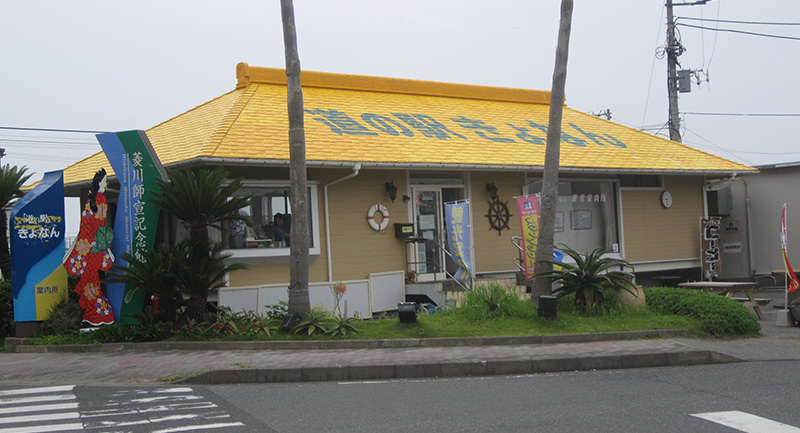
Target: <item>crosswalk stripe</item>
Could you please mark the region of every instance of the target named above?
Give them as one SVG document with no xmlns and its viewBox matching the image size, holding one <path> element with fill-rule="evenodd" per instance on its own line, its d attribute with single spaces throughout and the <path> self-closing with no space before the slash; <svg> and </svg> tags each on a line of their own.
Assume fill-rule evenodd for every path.
<svg viewBox="0 0 800 433">
<path fill-rule="evenodd" d="M 24 404 L 29 403 L 35 403 L 53 401 L 73 400 L 77 397 L 73 394 L 59 394 L 55 395 L 51 395 L 32 397 L 23 397 L 8 399 L 0 399 L 0 405 Z"/>
<path fill-rule="evenodd" d="M 46 411 L 77 409 L 78 405 L 77 401 L 72 403 L 48 404 L 44 405 L 28 406 L 20 407 L 0 408 L 0 415 L 4 414 Z"/>
<path fill-rule="evenodd" d="M 27 415 L 11 417 L 0 417 L 0 424 L 4 424 L 26 422 L 51 421 L 55 420 L 76 419 L 80 418 L 80 414 L 77 412 L 64 412 L 62 413 L 54 413 L 35 415 Z"/>
<path fill-rule="evenodd" d="M 37 388 L 28 388 L 9 390 L 0 391 L 0 396 L 13 395 L 20 395 L 31 394 L 44 393 L 59 392 L 72 391 L 75 387 L 73 384 L 68 386 L 39 387 Z"/>
<path fill-rule="evenodd" d="M 34 433 L 57 432 L 63 432 L 79 430 L 83 430 L 83 424 L 79 423 L 73 423 L 69 424 L 61 424 L 47 425 L 24 427 L 17 427 L 0 429 L 0 433 Z"/>
<path fill-rule="evenodd" d="M 220 423 L 216 424 L 196 425 L 173 428 L 160 430 L 156 430 L 150 433 L 171 433 L 205 429 L 212 429 L 241 426 L 244 426 L 244 424 L 240 422 L 234 422 L 232 423 Z"/>
<path fill-rule="evenodd" d="M 693 416 L 720 424 L 741 431 L 748 433 L 800 433 L 800 429 L 789 425 L 740 411 L 725 411 L 723 412 L 716 412 L 692 414 Z"/>
</svg>

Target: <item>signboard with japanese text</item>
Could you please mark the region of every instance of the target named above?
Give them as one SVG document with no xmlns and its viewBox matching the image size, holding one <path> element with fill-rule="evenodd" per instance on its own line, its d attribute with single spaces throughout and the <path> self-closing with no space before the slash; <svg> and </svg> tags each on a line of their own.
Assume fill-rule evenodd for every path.
<svg viewBox="0 0 800 433">
<path fill-rule="evenodd" d="M 471 261 L 469 230 L 470 220 L 469 214 L 470 210 L 469 201 L 454 203 L 445 203 L 445 213 L 448 245 L 454 260 L 459 267 L 453 278 L 467 287 L 471 287 L 470 283 L 472 278 Z"/>
<path fill-rule="evenodd" d="M 61 265 L 65 250 L 65 224 L 63 171 L 46 172 L 41 182 L 15 205 L 10 214 L 10 239 L 12 270 L 12 290 L 15 322 L 29 322 L 46 320 L 53 306 L 67 296 L 67 272 Z"/>
<path fill-rule="evenodd" d="M 717 217 L 712 217 L 708 218 L 701 218 L 701 259 L 702 273 L 703 277 L 709 280 L 719 275 L 722 271 L 721 250 L 722 246 L 720 233 L 721 227 L 721 218 Z"/>
<path fill-rule="evenodd" d="M 517 197 L 516 199 L 522 234 L 522 244 L 524 247 L 524 262 L 525 280 L 532 280 L 534 277 L 534 272 L 535 258 L 539 235 L 539 195 L 529 196 Z"/>
<path fill-rule="evenodd" d="M 124 252 L 141 259 L 141 252 L 153 249 L 159 213 L 158 209 L 147 201 L 147 193 L 157 191 L 157 178 L 166 179 L 166 174 L 144 131 L 135 130 L 113 133 L 98 134 L 97 138 L 120 183 L 120 190 L 114 226 L 115 238 L 110 248 L 117 259 L 116 265 L 124 266 L 128 265 L 121 257 Z M 113 283 L 107 285 L 107 295 L 117 322 L 128 323 L 137 323 L 130 315 L 141 312 L 144 301 L 144 292 L 122 283 Z"/>
</svg>

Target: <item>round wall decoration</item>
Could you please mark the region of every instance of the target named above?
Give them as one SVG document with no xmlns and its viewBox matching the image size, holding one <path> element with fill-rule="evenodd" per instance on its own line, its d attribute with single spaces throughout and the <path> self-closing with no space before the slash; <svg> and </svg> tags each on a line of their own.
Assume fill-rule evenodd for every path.
<svg viewBox="0 0 800 433">
<path fill-rule="evenodd" d="M 389 214 L 388 210 L 383 204 L 375 203 L 369 208 L 367 216 L 367 221 L 370 227 L 374 230 L 379 232 L 385 230 L 389 223 Z M 382 219 L 380 223 L 376 222 L 374 217 L 376 212 L 380 212 L 382 216 Z"/>
<path fill-rule="evenodd" d="M 661 203 L 663 207 L 667 209 L 671 207 L 673 203 L 673 199 L 672 194 L 668 191 L 664 191 L 661 195 Z"/>
<path fill-rule="evenodd" d="M 489 202 L 489 207 L 487 216 L 490 226 L 490 230 L 497 230 L 499 235 L 501 235 L 503 229 L 509 229 L 508 223 L 511 215 L 508 206 L 508 202 L 503 202 L 498 199 Z"/>
</svg>

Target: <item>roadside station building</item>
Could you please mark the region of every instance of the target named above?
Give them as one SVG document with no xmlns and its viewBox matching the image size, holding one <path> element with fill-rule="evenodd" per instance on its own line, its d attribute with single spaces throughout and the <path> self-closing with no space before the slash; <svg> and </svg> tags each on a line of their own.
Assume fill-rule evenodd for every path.
<svg viewBox="0 0 800 433">
<path fill-rule="evenodd" d="M 163 165 L 169 168 L 223 168 L 246 181 L 243 193 L 255 196 L 254 206 L 241 212 L 252 217 L 261 230 L 231 227 L 214 235 L 234 254 L 232 260 L 247 263 L 250 269 L 229 274 L 229 288 L 224 290 L 227 305 L 268 305 L 275 288 L 286 289 L 289 279 L 289 248 L 275 240 L 275 215 L 281 213 L 290 225 L 293 212 L 310 213 L 310 282 L 322 288 L 339 281 L 348 281 L 348 294 L 369 296 L 368 308 L 352 299 L 352 310 L 367 315 L 396 304 L 397 293 L 412 294 L 414 285 L 434 299 L 455 268 L 447 253 L 443 203 L 464 200 L 471 202 L 468 231 L 472 264 L 476 278 L 513 277 L 519 270 L 513 261 L 520 255 L 511 238 L 522 233 L 513 197 L 537 193 L 541 188 L 550 100 L 550 92 L 304 71 L 301 78 L 303 86 L 309 209 L 289 209 L 289 152 L 285 70 L 239 64 L 235 89 L 145 131 Z M 631 263 L 638 276 L 700 272 L 700 218 L 707 214 L 705 198 L 706 178 L 755 171 L 750 167 L 566 107 L 563 114 L 558 208 L 555 241 L 583 252 L 601 248 Z M 112 168 L 101 152 L 65 169 L 66 194 L 76 196 L 86 191 L 95 170 Z M 182 230 L 173 220 L 164 228 L 174 239 Z M 404 278 L 413 269 L 419 284 L 405 286 Z M 382 300 L 381 287 L 391 287 L 394 294 Z M 425 281 L 437 281 L 433 288 L 423 289 Z M 396 197 L 388 195 L 396 187 Z"/>
</svg>

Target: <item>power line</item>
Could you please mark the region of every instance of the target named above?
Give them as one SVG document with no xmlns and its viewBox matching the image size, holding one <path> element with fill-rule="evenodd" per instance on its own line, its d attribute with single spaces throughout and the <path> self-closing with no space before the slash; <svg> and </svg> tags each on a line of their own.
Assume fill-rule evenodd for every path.
<svg viewBox="0 0 800 433">
<path fill-rule="evenodd" d="M 40 128 L 36 128 L 14 127 L 8 127 L 0 126 L 0 130 L 8 130 L 31 131 L 54 132 L 82 133 L 89 133 L 93 134 L 102 133 L 107 133 L 110 131 L 103 131 L 81 130 L 62 129 Z"/>
<path fill-rule="evenodd" d="M 796 37 L 776 35 L 752 32 L 730 29 L 713 28 L 702 26 L 698 26 L 687 24 L 678 23 L 677 25 L 685 27 L 718 32 L 726 32 L 765 37 L 780 39 L 793 40 L 800 41 L 800 37 Z"/>
<path fill-rule="evenodd" d="M 12 139 L 4 138 L 0 135 L 0 142 L 5 143 L 25 143 L 29 145 L 51 145 L 64 144 L 75 145 L 80 146 L 91 147 L 99 146 L 99 143 L 83 142 L 68 141 L 58 140 L 50 140 L 20 139 Z"/>
<path fill-rule="evenodd" d="M 751 21 L 731 20 L 709 19 L 698 18 L 690 17 L 676 17 L 677 20 L 686 20 L 701 21 L 721 23 L 745 24 L 750 25 L 764 25 L 787 26 L 800 26 L 800 22 L 761 22 Z"/>
<path fill-rule="evenodd" d="M 688 114 L 695 115 L 718 116 L 732 116 L 755 117 L 800 117 L 800 113 L 732 113 L 710 112 L 683 112 L 684 115 Z"/>
</svg>

